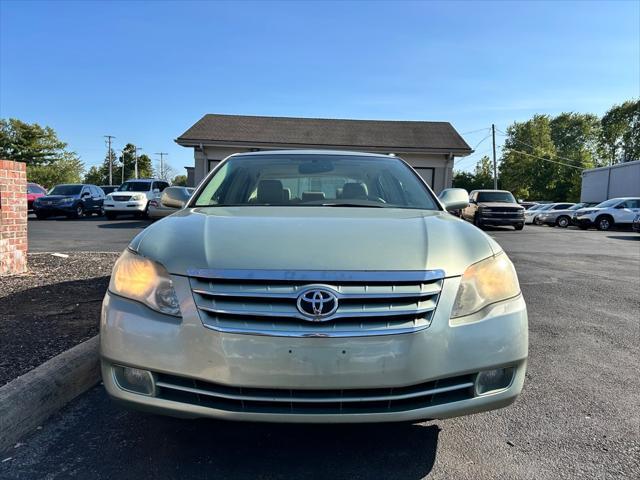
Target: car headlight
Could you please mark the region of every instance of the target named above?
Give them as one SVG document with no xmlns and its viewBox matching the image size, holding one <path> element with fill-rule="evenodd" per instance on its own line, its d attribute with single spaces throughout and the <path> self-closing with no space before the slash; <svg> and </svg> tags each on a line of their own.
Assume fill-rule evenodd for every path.
<svg viewBox="0 0 640 480">
<path fill-rule="evenodd" d="M 171 279 L 166 269 L 160 264 L 134 253 L 126 249 L 115 263 L 110 280 L 109 289 L 112 293 L 134 300 L 138 301 L 159 312 L 175 316 L 181 316 L 179 302 Z"/>
<path fill-rule="evenodd" d="M 134 194 L 133 196 L 132 194 L 131 200 L 141 200 L 145 198 L 145 195 L 143 194 Z"/>
<path fill-rule="evenodd" d="M 580 215 L 588 215 L 596 212 L 594 211 L 596 210 L 585 210 L 578 213 Z"/>
<path fill-rule="evenodd" d="M 514 297 L 520 294 L 520 288 L 515 268 L 505 253 L 502 252 L 493 256 L 469 266 L 463 274 L 452 311 L 451 318 L 463 317 L 477 312 L 491 304 Z"/>
</svg>

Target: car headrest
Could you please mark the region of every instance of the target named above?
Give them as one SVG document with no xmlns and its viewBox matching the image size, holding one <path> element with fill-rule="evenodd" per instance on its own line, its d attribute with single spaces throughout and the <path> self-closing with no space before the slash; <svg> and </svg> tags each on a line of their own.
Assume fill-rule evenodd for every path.
<svg viewBox="0 0 640 480">
<path fill-rule="evenodd" d="M 368 193 L 366 185 L 362 183 L 356 182 L 344 183 L 341 199 L 361 199 L 365 200 L 368 199 Z"/>
<path fill-rule="evenodd" d="M 308 191 L 302 193 L 302 200 L 303 202 L 307 201 L 311 201 L 324 200 L 325 196 L 324 192 L 316 192 Z"/>
<path fill-rule="evenodd" d="M 257 203 L 275 204 L 283 203 L 283 183 L 279 180 L 263 180 L 258 183 L 257 194 Z"/>
</svg>

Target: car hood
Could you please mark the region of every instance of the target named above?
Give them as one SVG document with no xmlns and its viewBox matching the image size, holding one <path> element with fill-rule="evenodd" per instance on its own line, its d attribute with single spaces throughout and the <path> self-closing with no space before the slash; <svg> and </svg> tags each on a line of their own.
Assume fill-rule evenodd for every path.
<svg viewBox="0 0 640 480">
<path fill-rule="evenodd" d="M 522 206 L 514 203 L 494 202 L 478 202 L 478 206 L 483 207 L 489 208 L 508 207 L 518 209 L 525 209 Z"/>
<path fill-rule="evenodd" d="M 390 209 L 325 207 L 245 207 L 213 207 L 182 210 L 148 227 L 131 242 L 130 248 L 144 256 L 162 263 L 171 274 L 186 275 L 189 269 L 215 268 L 220 269 L 328 270 L 425 270 L 442 269 L 447 276 L 461 275 L 469 265 L 501 251 L 499 245 L 479 229 L 445 212 L 402 209 Z"/>
</svg>

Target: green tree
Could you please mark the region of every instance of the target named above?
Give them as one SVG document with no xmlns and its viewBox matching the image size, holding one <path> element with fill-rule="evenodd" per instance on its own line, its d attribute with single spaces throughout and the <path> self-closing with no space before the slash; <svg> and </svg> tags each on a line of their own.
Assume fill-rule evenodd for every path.
<svg viewBox="0 0 640 480">
<path fill-rule="evenodd" d="M 173 178 L 173 179 L 171 183 L 175 186 L 187 186 L 187 176 L 185 175 L 178 175 Z"/>
<path fill-rule="evenodd" d="M 124 179 L 127 180 L 135 178 L 135 165 L 136 161 L 135 156 L 135 145 L 128 143 L 123 149 L 121 154 L 118 158 L 119 165 L 118 168 L 122 169 L 122 165 L 124 162 Z M 145 154 L 137 155 L 138 173 L 138 178 L 148 178 L 154 176 L 151 159 Z M 123 171 L 119 170 L 118 174 L 115 178 L 121 179 Z"/>
<path fill-rule="evenodd" d="M 80 183 L 82 178 L 83 164 L 75 154 L 71 152 L 64 155 L 64 157 L 54 162 L 44 165 L 39 165 L 27 164 L 27 177 L 29 181 L 37 183 L 48 189 L 58 184 L 65 183 Z"/>
<path fill-rule="evenodd" d="M 119 185 L 121 182 L 122 176 L 121 165 L 116 155 L 115 151 L 112 148 L 111 151 L 106 154 L 103 163 L 99 166 L 92 166 L 85 176 L 85 183 L 89 183 L 97 185 L 110 185 L 109 176 L 109 160 L 111 156 L 112 168 L 112 184 Z"/>
<path fill-rule="evenodd" d="M 558 156 L 557 160 L 565 165 L 556 164 L 555 169 L 555 175 L 552 199 L 563 201 L 579 201 L 581 188 L 582 170 L 600 165 L 598 161 L 598 139 L 600 127 L 599 119 L 595 115 L 574 113 L 562 113 L 551 120 L 551 137 Z"/>
<path fill-rule="evenodd" d="M 620 105 L 615 105 L 601 118 L 601 127 L 599 140 L 601 148 L 608 163 L 612 164 L 640 159 L 640 100 L 633 101 L 629 100 Z"/>
<path fill-rule="evenodd" d="M 503 152 L 500 164 L 499 177 L 502 188 L 509 190 L 519 199 L 542 199 L 563 200 L 554 197 L 558 172 L 557 164 L 539 159 L 539 158 L 556 159 L 556 149 L 552 139 L 551 130 L 551 118 L 547 115 L 535 115 L 532 119 L 524 122 L 516 122 L 507 128 L 507 136 L 503 148 Z"/>
<path fill-rule="evenodd" d="M 54 130 L 47 126 L 43 127 L 37 124 L 29 124 L 17 119 L 0 119 L 0 158 L 23 162 L 27 164 L 27 178 L 46 187 L 50 187 L 58 183 L 76 183 L 80 181 L 84 168 L 83 164 L 77 155 L 67 149 L 67 144 L 58 138 Z"/>
<path fill-rule="evenodd" d="M 473 173 L 461 171 L 454 172 L 453 186 L 457 188 L 463 188 L 470 192 L 470 191 L 480 189 L 489 189 L 493 188 L 493 169 L 492 162 L 489 157 L 485 155 L 477 162 Z"/>
</svg>

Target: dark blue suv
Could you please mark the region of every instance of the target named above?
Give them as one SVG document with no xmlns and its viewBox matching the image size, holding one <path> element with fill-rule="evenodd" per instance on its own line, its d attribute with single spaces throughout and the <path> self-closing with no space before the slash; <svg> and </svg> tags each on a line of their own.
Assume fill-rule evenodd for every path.
<svg viewBox="0 0 640 480">
<path fill-rule="evenodd" d="M 98 187 L 94 185 L 84 184 L 62 184 L 56 186 L 45 196 L 37 198 L 33 204 L 34 211 L 38 219 L 44 219 L 50 216 L 62 215 L 72 218 L 79 218 L 93 213 L 100 216 L 104 214 L 103 207 L 103 203 L 105 196 L 103 191 Z"/>
</svg>

